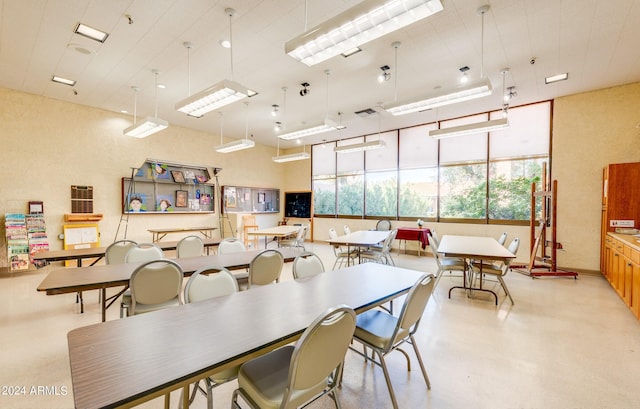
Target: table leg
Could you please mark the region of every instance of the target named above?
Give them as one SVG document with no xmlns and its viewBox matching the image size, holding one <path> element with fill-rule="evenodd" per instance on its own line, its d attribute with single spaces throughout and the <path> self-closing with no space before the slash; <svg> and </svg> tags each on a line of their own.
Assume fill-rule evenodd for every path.
<svg viewBox="0 0 640 409">
<path fill-rule="evenodd" d="M 100 290 L 102 295 L 101 300 L 102 318 L 102 322 L 105 322 L 106 320 L 106 288 L 103 288 Z"/>
</svg>

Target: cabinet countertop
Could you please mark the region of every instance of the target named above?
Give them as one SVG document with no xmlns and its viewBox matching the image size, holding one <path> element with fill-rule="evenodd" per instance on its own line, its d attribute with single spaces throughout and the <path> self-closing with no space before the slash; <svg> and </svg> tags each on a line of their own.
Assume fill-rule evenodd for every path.
<svg viewBox="0 0 640 409">
<path fill-rule="evenodd" d="M 640 251 L 640 237 L 637 237 L 633 235 L 627 234 L 616 233 L 612 232 L 608 232 L 607 234 L 612 237 L 623 242 L 624 244 L 629 246 L 633 248 L 634 250 L 639 251 Z"/>
</svg>

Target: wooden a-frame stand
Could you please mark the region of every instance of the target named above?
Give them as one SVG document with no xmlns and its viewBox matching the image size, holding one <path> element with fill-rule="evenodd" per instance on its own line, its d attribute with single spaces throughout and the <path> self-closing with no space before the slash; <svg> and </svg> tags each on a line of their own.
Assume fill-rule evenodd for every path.
<svg viewBox="0 0 640 409">
<path fill-rule="evenodd" d="M 546 171 L 546 166 L 543 166 L 542 177 L 542 190 L 537 191 L 536 182 L 532 182 L 531 193 L 530 245 L 530 260 L 525 273 L 532 277 L 551 276 L 565 276 L 577 278 L 578 273 L 558 270 L 557 265 L 557 250 L 562 248 L 562 244 L 557 241 L 557 180 L 554 180 L 550 188 L 547 180 Z M 540 219 L 536 221 L 536 216 L 538 208 L 538 198 L 541 198 L 540 203 Z M 548 231 L 550 229 L 551 240 L 548 239 Z"/>
</svg>

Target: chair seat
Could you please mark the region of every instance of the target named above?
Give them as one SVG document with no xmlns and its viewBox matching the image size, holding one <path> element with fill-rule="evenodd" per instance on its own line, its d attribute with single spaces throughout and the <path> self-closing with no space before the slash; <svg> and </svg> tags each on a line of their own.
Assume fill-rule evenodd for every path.
<svg viewBox="0 0 640 409">
<path fill-rule="evenodd" d="M 240 366 L 238 365 L 231 368 L 218 372 L 214 374 L 209 377 L 211 380 L 217 384 L 221 384 L 237 378 Z"/>
<path fill-rule="evenodd" d="M 238 384 L 244 391 L 256 404 L 260 409 L 275 409 L 280 408 L 286 386 L 287 387 L 290 362 L 294 351 L 294 346 L 288 345 L 252 360 L 242 365 L 238 374 Z M 319 393 L 328 385 L 324 378 L 321 382 L 308 389 L 294 392 L 293 402 L 297 402 L 302 403 Z"/>
<path fill-rule="evenodd" d="M 482 273 L 486 274 L 497 275 L 503 275 L 503 265 L 500 263 L 491 263 L 493 264 L 482 263 Z M 477 272 L 480 272 L 481 263 L 473 263 L 474 270 Z"/>
<path fill-rule="evenodd" d="M 147 305 L 139 303 L 136 304 L 136 314 L 145 313 L 154 311 L 169 307 L 177 306 L 180 305 L 180 300 L 178 296 L 173 299 L 162 303 L 157 304 L 153 304 Z M 130 305 L 132 304 L 127 304 Z"/>
<path fill-rule="evenodd" d="M 357 316 L 354 336 L 379 349 L 384 349 L 392 336 L 398 322 L 398 318 L 380 310 L 369 310 Z M 405 338 L 408 334 L 407 330 L 399 329 L 396 339 Z"/>
<path fill-rule="evenodd" d="M 465 262 L 461 259 L 451 258 L 447 258 L 443 257 L 442 259 L 441 257 L 441 262 L 444 271 L 445 271 L 449 270 L 454 268 L 452 267 L 458 267 L 465 268 L 466 266 Z"/>
</svg>

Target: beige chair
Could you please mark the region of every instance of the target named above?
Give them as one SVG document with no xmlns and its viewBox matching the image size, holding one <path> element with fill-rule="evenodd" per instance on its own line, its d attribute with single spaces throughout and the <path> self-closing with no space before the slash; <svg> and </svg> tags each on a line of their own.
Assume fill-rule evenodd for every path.
<svg viewBox="0 0 640 409">
<path fill-rule="evenodd" d="M 293 262 L 292 269 L 293 278 L 297 280 L 297 279 L 301 278 L 308 277 L 321 273 L 325 272 L 324 266 L 321 260 L 318 255 L 312 252 L 304 252 L 296 257 Z"/>
<path fill-rule="evenodd" d="M 343 227 L 343 231 L 345 235 L 350 234 L 351 234 L 351 230 L 349 226 L 348 225 L 344 225 Z"/>
<path fill-rule="evenodd" d="M 131 300 L 131 304 L 127 311 L 129 316 L 153 311 L 182 304 L 180 294 L 182 290 L 183 272 L 180 266 L 175 261 L 164 259 L 147 262 L 141 265 L 134 270 L 130 280 Z"/>
<path fill-rule="evenodd" d="M 307 226 L 301 226 L 297 233 L 295 238 L 289 239 L 283 239 L 278 241 L 278 247 L 290 247 L 299 248 L 305 251 L 304 242 L 307 231 Z"/>
<path fill-rule="evenodd" d="M 464 275 L 467 271 L 467 265 L 464 259 L 459 258 L 447 257 L 442 256 L 437 250 L 438 246 L 435 240 L 431 236 L 429 240 L 429 245 L 432 252 L 436 261 L 438 268 L 436 275 L 436 281 L 433 287 L 436 287 L 445 271 L 459 271 Z"/>
<path fill-rule="evenodd" d="M 278 283 L 284 263 L 284 257 L 280 252 L 274 249 L 268 249 L 262 251 L 254 257 L 249 266 L 248 289 L 254 286 L 266 285 L 274 282 Z"/>
<path fill-rule="evenodd" d="M 105 264 L 120 264 L 125 263 L 125 257 L 128 251 L 139 243 L 131 240 L 124 239 L 115 242 L 109 245 L 105 251 Z"/>
<path fill-rule="evenodd" d="M 397 229 L 393 229 L 395 230 L 390 231 L 380 248 L 376 247 L 372 247 L 365 251 L 361 251 L 359 255 L 361 262 L 371 261 L 384 264 L 395 265 L 395 264 L 391 255 L 392 244 L 397 234 Z"/>
<path fill-rule="evenodd" d="M 155 260 L 164 259 L 164 253 L 160 247 L 152 243 L 141 243 L 132 247 L 125 255 L 124 263 L 135 263 L 146 262 Z M 131 305 L 131 292 L 129 289 L 125 289 L 121 303 L 120 310 L 120 318 L 130 315 L 127 310 Z"/>
<path fill-rule="evenodd" d="M 204 245 L 204 241 L 199 236 L 191 235 L 181 239 L 176 246 L 176 254 L 177 258 L 196 257 L 203 255 Z"/>
<path fill-rule="evenodd" d="M 230 254 L 235 253 L 242 252 L 246 251 L 246 247 L 242 241 L 236 238 L 226 238 L 222 240 L 218 246 L 217 254 Z"/>
<path fill-rule="evenodd" d="M 440 241 L 438 235 L 436 231 L 432 229 L 429 229 L 428 236 L 429 234 L 429 240 L 430 242 L 433 240 L 437 249 L 438 245 L 439 247 Z"/>
<path fill-rule="evenodd" d="M 401 351 L 407 359 L 408 370 L 411 370 L 408 355 L 398 347 L 406 343 L 412 345 L 428 389 L 430 389 L 431 385 L 414 337 L 428 301 L 433 290 L 436 278 L 430 274 L 421 277 L 412 287 L 406 297 L 400 315 L 396 317 L 384 311 L 373 309 L 360 314 L 357 318 L 354 339 L 364 345 L 364 353 L 350 347 L 350 349 L 382 368 L 392 402 L 393 408 L 397 409 L 398 406 L 385 359 L 386 355 L 395 350 Z M 367 346 L 374 351 L 370 358 L 367 353 Z"/>
<path fill-rule="evenodd" d="M 482 264 L 482 270 L 483 276 L 485 275 L 495 276 L 498 281 L 513 305 L 515 305 L 512 297 L 503 278 L 507 274 L 510 269 L 510 265 L 513 259 L 510 259 L 505 262 L 500 262 L 492 264 Z M 507 249 L 514 255 L 518 252 L 520 242 L 519 238 L 514 238 L 509 245 Z M 474 275 L 480 275 L 480 267 L 479 263 L 473 263 L 473 269 Z M 483 277 L 478 278 L 483 279 Z"/>
<path fill-rule="evenodd" d="M 506 243 L 507 237 L 507 232 L 503 232 L 497 241 L 498 241 L 499 244 L 504 245 Z"/>
<path fill-rule="evenodd" d="M 248 233 L 259 229 L 259 226 L 257 224 L 255 215 L 242 215 L 243 225 L 243 241 L 245 246 L 257 249 L 259 244 L 259 236 L 253 235 L 249 235 Z"/>
<path fill-rule="evenodd" d="M 387 231 L 391 230 L 391 221 L 387 219 L 381 219 L 383 220 L 379 220 L 376 225 L 376 230 L 379 231 Z"/>
<path fill-rule="evenodd" d="M 190 277 L 185 286 L 183 299 L 185 303 L 196 302 L 227 295 L 232 294 L 238 291 L 238 284 L 236 279 L 230 271 L 224 268 L 219 268 L 211 266 L 207 266 L 199 269 Z M 199 390 L 203 395 L 207 397 L 207 409 L 213 409 L 213 404 L 212 393 L 213 389 L 222 384 L 235 379 L 237 376 L 239 366 L 237 366 L 214 374 L 204 379 L 206 389 L 201 388 L 199 381 L 195 383 L 189 399 L 189 404 L 193 403 L 196 394 Z M 182 397 L 179 402 L 182 403 Z"/>
<path fill-rule="evenodd" d="M 332 268 L 332 270 L 335 270 L 337 266 L 341 267 L 345 262 L 350 265 L 349 260 L 350 258 L 352 262 L 351 264 L 355 264 L 355 260 L 358 255 L 358 250 L 353 250 L 349 252 L 341 246 L 337 245 L 332 245 L 333 249 L 336 259 Z M 335 229 L 333 228 L 329 228 L 329 235 L 330 239 L 335 239 L 339 237 Z"/>
<path fill-rule="evenodd" d="M 354 331 L 356 317 L 353 309 L 343 305 L 329 310 L 314 320 L 294 346 L 288 345 L 249 361 L 241 366 L 238 376 L 238 388 L 234 392 L 232 398 L 232 408 L 241 409 L 238 400 L 239 395 L 253 409 L 291 409 L 301 407 L 326 394 L 332 398 L 337 408 L 341 408 L 335 390 L 342 373 L 343 361 Z"/>
</svg>

